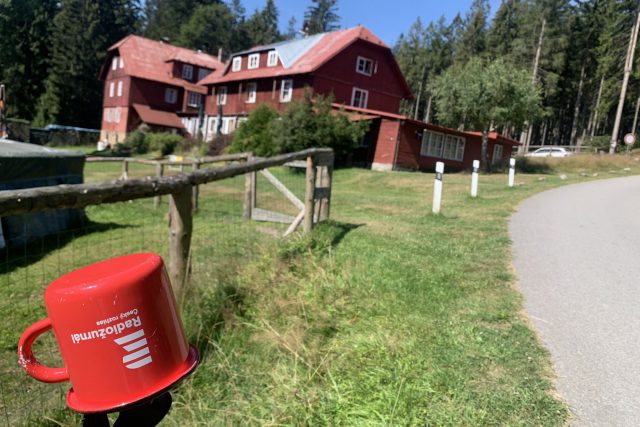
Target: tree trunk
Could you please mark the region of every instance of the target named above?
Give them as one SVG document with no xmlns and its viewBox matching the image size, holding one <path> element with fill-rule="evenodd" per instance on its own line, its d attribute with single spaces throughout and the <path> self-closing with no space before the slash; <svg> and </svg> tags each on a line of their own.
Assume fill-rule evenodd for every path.
<svg viewBox="0 0 640 427">
<path fill-rule="evenodd" d="M 482 168 L 486 172 L 491 172 L 491 166 L 488 161 L 488 137 L 489 131 L 486 127 L 482 133 L 481 157 Z"/>
<path fill-rule="evenodd" d="M 585 75 L 585 67 L 584 63 L 582 64 L 579 83 L 576 98 L 572 123 L 570 140 L 568 145 L 575 145 L 576 143 L 575 139 L 576 139 L 578 128 L 578 122 L 580 109 L 580 105 Z"/>
<path fill-rule="evenodd" d="M 636 102 L 636 105 L 632 129 L 631 133 L 635 135 L 636 133 L 638 117 L 640 104 L 640 96 L 639 96 Z"/>
<path fill-rule="evenodd" d="M 539 70 L 539 66 L 540 58 L 542 52 L 542 48 L 544 39 L 544 34 L 546 23 L 546 18 L 543 18 L 540 32 L 535 55 L 532 73 L 532 84 L 535 85 L 536 84 Z M 531 123 L 526 123 L 527 129 L 521 136 L 520 141 L 523 145 L 522 147 L 524 154 L 528 152 L 531 141 L 531 135 L 533 128 Z"/>
<path fill-rule="evenodd" d="M 640 0 L 636 11 L 636 21 L 632 31 L 624 69 L 624 74 L 617 111 L 612 134 L 609 153 L 611 154 L 615 153 L 618 138 L 620 129 L 620 124 L 622 116 L 629 78 L 631 74 L 638 34 L 638 30 L 640 26 Z"/>
<path fill-rule="evenodd" d="M 432 102 L 433 96 L 431 93 L 428 98 L 425 115 L 424 118 L 424 122 L 428 122 L 427 123 L 430 121 L 432 106 Z"/>
<path fill-rule="evenodd" d="M 600 105 L 602 94 L 604 83 L 604 74 L 601 78 L 596 103 L 594 110 L 593 126 L 590 135 L 592 141 L 594 137 L 598 126 L 598 113 Z"/>
</svg>

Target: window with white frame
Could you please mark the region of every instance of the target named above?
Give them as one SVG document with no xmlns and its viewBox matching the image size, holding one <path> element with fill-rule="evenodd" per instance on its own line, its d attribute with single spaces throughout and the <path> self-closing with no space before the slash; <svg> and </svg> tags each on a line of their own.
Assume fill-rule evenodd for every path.
<svg viewBox="0 0 640 427">
<path fill-rule="evenodd" d="M 447 135 L 445 141 L 443 151 L 443 158 L 458 161 L 462 161 L 464 156 L 464 152 L 465 140 L 464 138 L 452 135 Z"/>
<path fill-rule="evenodd" d="M 187 105 L 191 107 L 199 107 L 200 105 L 201 99 L 201 95 L 197 93 L 189 91 L 188 94 Z"/>
<path fill-rule="evenodd" d="M 267 66 L 269 67 L 273 67 L 277 65 L 278 61 L 278 55 L 276 50 L 272 50 L 268 52 Z"/>
<path fill-rule="evenodd" d="M 118 65 L 118 57 L 116 56 L 114 56 L 112 60 L 111 68 L 112 70 L 116 70 Z"/>
<path fill-rule="evenodd" d="M 117 96 L 120 97 L 123 95 L 123 82 L 124 81 L 120 80 L 117 85 Z"/>
<path fill-rule="evenodd" d="M 356 72 L 364 75 L 371 76 L 373 72 L 373 61 L 370 59 L 358 56 L 357 59 Z"/>
<path fill-rule="evenodd" d="M 191 80 L 193 77 L 193 66 L 188 64 L 183 64 L 182 71 L 182 78 L 186 80 Z"/>
<path fill-rule="evenodd" d="M 212 133 L 216 131 L 217 129 L 217 118 L 213 117 L 209 118 L 209 124 L 208 129 L 209 133 Z"/>
<path fill-rule="evenodd" d="M 259 63 L 260 53 L 255 53 L 257 54 L 253 54 L 249 55 L 248 60 L 248 69 L 254 69 L 259 67 Z"/>
<path fill-rule="evenodd" d="M 352 106 L 360 108 L 367 108 L 368 98 L 368 91 L 366 90 L 354 87 L 352 92 L 352 96 L 351 105 Z"/>
<path fill-rule="evenodd" d="M 503 146 L 501 145 L 495 144 L 493 152 L 492 163 L 497 163 L 501 161 L 502 160 L 503 150 Z"/>
<path fill-rule="evenodd" d="M 293 80 L 291 79 L 284 79 L 286 80 L 282 80 L 281 85 L 280 98 L 280 102 L 289 102 L 292 100 L 293 90 Z"/>
<path fill-rule="evenodd" d="M 111 113 L 110 108 L 105 108 L 103 112 L 103 119 L 106 123 L 110 123 L 111 121 Z"/>
<path fill-rule="evenodd" d="M 249 82 L 251 83 L 247 83 L 246 90 L 246 98 L 245 102 L 248 103 L 256 103 L 257 83 L 255 82 Z"/>
<path fill-rule="evenodd" d="M 232 61 L 232 71 L 235 72 L 240 71 L 241 69 L 242 57 L 238 56 L 239 57 L 234 57 Z"/>
<path fill-rule="evenodd" d="M 115 82 L 110 82 L 109 87 L 109 97 L 114 97 L 115 93 Z"/>
<path fill-rule="evenodd" d="M 166 88 L 165 91 L 165 102 L 172 104 L 175 104 L 177 101 L 177 96 L 178 94 L 176 89 L 172 88 Z"/>
<path fill-rule="evenodd" d="M 120 69 L 124 68 L 124 62 L 122 57 L 120 57 L 119 60 L 119 67 Z"/>
<path fill-rule="evenodd" d="M 423 134 L 421 150 L 421 155 L 423 156 L 436 157 L 441 158 L 444 144 L 444 135 L 440 133 L 431 132 L 425 130 Z"/>
<path fill-rule="evenodd" d="M 198 81 L 202 80 L 204 78 L 208 75 L 210 74 L 211 70 L 204 68 L 200 68 L 198 72 Z"/>
<path fill-rule="evenodd" d="M 226 86 L 222 86 L 217 88 L 217 93 L 216 97 L 217 105 L 225 105 L 227 101 L 227 88 Z"/>
<path fill-rule="evenodd" d="M 121 111 L 121 109 L 119 108 L 114 108 L 114 117 L 113 121 L 116 123 L 120 123 Z"/>
</svg>

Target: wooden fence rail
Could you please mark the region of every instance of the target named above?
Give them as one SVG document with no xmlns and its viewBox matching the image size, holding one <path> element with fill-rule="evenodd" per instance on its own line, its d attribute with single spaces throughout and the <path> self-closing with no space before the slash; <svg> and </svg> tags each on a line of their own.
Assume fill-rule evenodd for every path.
<svg viewBox="0 0 640 427">
<path fill-rule="evenodd" d="M 212 158 L 199 164 L 218 162 L 228 160 L 247 160 L 243 163 L 238 163 L 216 168 L 200 169 L 195 168 L 189 173 L 182 173 L 172 176 L 148 177 L 141 179 L 118 180 L 92 184 L 64 185 L 5 191 L 0 191 L 0 217 L 63 208 L 81 208 L 92 205 L 120 202 L 136 199 L 170 195 L 169 220 L 169 258 L 168 269 L 177 297 L 181 296 L 188 269 L 187 262 L 191 243 L 193 206 L 193 188 L 199 185 L 221 180 L 240 175 L 251 174 L 261 170 L 299 160 L 306 160 L 308 168 L 313 166 L 313 171 L 307 171 L 307 185 L 305 199 L 305 232 L 311 231 L 316 201 L 320 198 L 315 195 L 315 187 L 308 182 L 312 178 L 315 182 L 315 166 L 324 166 L 330 171 L 333 167 L 334 155 L 332 149 L 316 148 L 267 158 L 257 159 L 246 153 Z M 149 161 L 141 159 L 128 159 L 127 162 L 151 164 L 156 165 L 163 162 Z M 322 203 L 327 205 L 326 213 L 328 217 L 329 192 L 324 190 Z M 254 194 L 246 194 L 244 199 L 250 201 Z M 252 192 L 252 185 L 248 185 L 247 190 Z M 104 159 L 94 161 L 117 161 Z M 176 164 L 167 161 L 163 164 Z"/>
</svg>

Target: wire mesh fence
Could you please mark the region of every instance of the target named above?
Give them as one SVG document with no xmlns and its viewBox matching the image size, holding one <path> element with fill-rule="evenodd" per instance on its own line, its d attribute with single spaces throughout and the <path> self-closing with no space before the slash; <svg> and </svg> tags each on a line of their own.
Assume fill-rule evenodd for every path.
<svg viewBox="0 0 640 427">
<path fill-rule="evenodd" d="M 66 408 L 65 399 L 70 384 L 42 384 L 26 375 L 17 362 L 17 344 L 21 333 L 32 323 L 46 316 L 43 296 L 46 286 L 60 276 L 80 267 L 117 256 L 138 252 L 156 252 L 166 259 L 168 251 L 167 210 L 170 199 L 167 195 L 156 208 L 152 198 L 120 203 L 91 206 L 85 209 L 86 217 L 75 227 L 50 236 L 34 238 L 26 221 L 20 239 L 5 236 L 6 248 L 0 252 L 0 371 L 0 425 L 74 425 L 81 421 Z M 186 288 L 226 286 L 233 278 L 234 272 L 258 254 L 262 244 L 275 241 L 287 229 L 287 224 L 261 223 L 242 220 L 245 182 L 244 175 L 199 186 L 199 208 L 195 216 L 190 257 L 190 283 Z M 297 215 L 296 208 L 265 179 L 258 172 L 256 205 L 290 215 Z M 305 171 L 287 167 L 275 167 L 270 171 L 299 198 L 303 199 L 305 188 Z M 44 365 L 63 366 L 52 332 L 46 333 L 35 342 L 34 352 Z M 98 163 L 86 165 L 85 179 L 87 183 L 118 179 L 121 173 L 117 164 Z M 146 165 L 130 165 L 130 177 L 141 177 L 155 174 L 153 168 Z M 180 168 L 166 168 L 165 175 L 181 172 Z M 183 310 L 188 320 L 190 307 L 185 304 Z M 187 336 L 196 336 L 194 331 L 187 330 Z M 196 328 L 186 320 L 186 328 Z"/>
</svg>

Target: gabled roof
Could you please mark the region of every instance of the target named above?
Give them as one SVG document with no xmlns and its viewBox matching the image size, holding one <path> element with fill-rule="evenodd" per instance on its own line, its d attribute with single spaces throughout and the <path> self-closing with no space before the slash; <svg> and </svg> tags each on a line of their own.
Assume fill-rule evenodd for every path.
<svg viewBox="0 0 640 427">
<path fill-rule="evenodd" d="M 358 26 L 352 28 L 319 34 L 301 39 L 254 47 L 249 50 L 233 54 L 231 58 L 244 55 L 271 50 L 276 50 L 281 62 L 275 67 L 264 67 L 250 70 L 245 68 L 237 72 L 229 72 L 232 62 L 232 58 L 227 64 L 226 68 L 222 72 L 212 73 L 198 83 L 204 85 L 252 79 L 310 73 L 318 69 L 340 52 L 358 40 L 363 40 L 387 49 L 391 55 L 390 49 L 384 42 L 363 26 Z M 398 72 L 401 73 L 398 66 Z"/>
<path fill-rule="evenodd" d="M 204 53 L 194 51 L 134 35 L 129 35 L 109 48 L 107 57 L 103 65 L 100 75 L 101 80 L 105 78 L 110 66 L 113 56 L 117 54 L 123 59 L 125 75 L 169 84 L 177 86 L 184 86 L 190 82 L 172 76 L 172 62 L 177 61 L 214 70 L 222 69 L 225 65 L 214 57 Z"/>
</svg>

